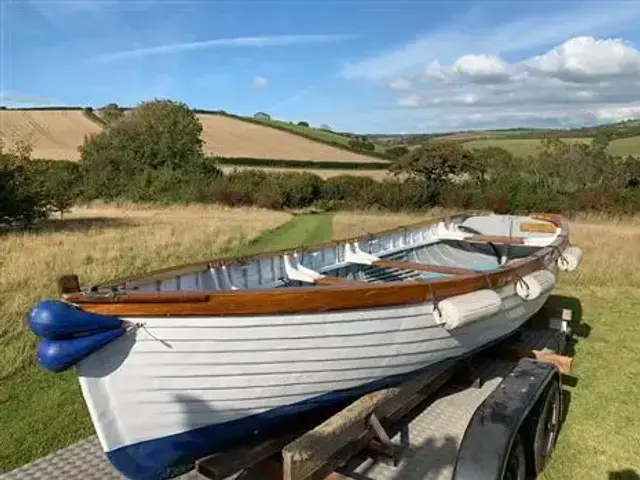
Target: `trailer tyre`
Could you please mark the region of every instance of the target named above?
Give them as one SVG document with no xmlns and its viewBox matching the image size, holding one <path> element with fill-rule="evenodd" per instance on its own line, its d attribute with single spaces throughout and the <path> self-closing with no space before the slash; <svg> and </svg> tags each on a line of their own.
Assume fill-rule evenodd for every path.
<svg viewBox="0 0 640 480">
<path fill-rule="evenodd" d="M 550 458 L 556 442 L 560 426 L 561 418 L 561 392 L 558 382 L 551 382 L 546 394 L 540 399 L 538 408 L 534 409 L 530 416 L 526 421 L 524 432 L 529 433 L 531 440 L 530 459 L 529 466 L 532 474 L 537 476 L 544 470 Z"/>
<path fill-rule="evenodd" d="M 517 434 L 512 445 L 509 455 L 505 464 L 505 468 L 503 473 L 502 480 L 525 480 L 527 471 L 526 458 L 524 445 L 520 434 Z"/>
</svg>

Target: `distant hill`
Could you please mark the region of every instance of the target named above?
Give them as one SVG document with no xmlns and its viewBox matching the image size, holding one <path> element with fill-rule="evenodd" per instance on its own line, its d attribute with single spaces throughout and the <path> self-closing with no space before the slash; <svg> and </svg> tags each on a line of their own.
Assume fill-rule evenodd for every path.
<svg viewBox="0 0 640 480">
<path fill-rule="evenodd" d="M 560 129 L 546 128 L 513 128 L 482 130 L 472 130 L 435 133 L 391 134 L 365 134 L 364 136 L 373 141 L 413 144 L 436 139 L 443 139 L 461 141 L 488 139 L 539 139 L 547 137 L 562 138 L 590 138 L 600 134 L 610 134 L 613 139 L 640 136 L 640 118 L 607 124 L 602 124 L 594 126 Z"/>
<path fill-rule="evenodd" d="M 196 110 L 203 127 L 203 137 L 206 155 L 224 157 L 358 163 L 381 162 L 380 158 L 351 151 L 348 147 L 348 138 L 327 131 L 269 120 L 260 120 L 232 115 L 225 112 L 211 112 Z M 33 147 L 33 158 L 77 161 L 79 157 L 78 149 L 86 135 L 97 133 L 105 126 L 98 110 L 86 110 L 81 107 L 39 107 L 35 108 L 5 108 L 0 111 L 3 121 L 2 138 L 9 148 L 19 139 L 29 142 Z M 131 110 L 125 107 L 124 111 Z"/>
</svg>

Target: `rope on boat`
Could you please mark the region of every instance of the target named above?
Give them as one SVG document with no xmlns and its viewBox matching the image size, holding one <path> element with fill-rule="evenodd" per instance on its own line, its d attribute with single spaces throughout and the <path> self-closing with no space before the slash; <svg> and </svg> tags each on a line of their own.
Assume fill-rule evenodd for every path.
<svg viewBox="0 0 640 480">
<path fill-rule="evenodd" d="M 433 304 L 434 311 L 437 312 L 438 316 L 442 319 L 442 312 L 439 307 L 439 303 L 437 299 L 436 295 L 433 289 L 433 285 L 432 282 L 426 282 L 429 286 L 430 293 L 432 302 Z"/>
<path fill-rule="evenodd" d="M 151 333 L 144 322 L 132 322 L 126 321 L 127 325 L 127 333 L 135 332 L 139 330 L 143 330 L 154 340 L 160 343 L 166 347 L 172 349 L 173 347 L 167 342 L 157 337 Z"/>
<path fill-rule="evenodd" d="M 518 280 L 517 279 L 516 286 L 519 282 L 520 283 L 525 287 L 527 297 L 529 296 L 531 292 L 531 288 L 530 286 L 524 278 L 516 273 L 513 275 L 515 275 Z"/>
</svg>

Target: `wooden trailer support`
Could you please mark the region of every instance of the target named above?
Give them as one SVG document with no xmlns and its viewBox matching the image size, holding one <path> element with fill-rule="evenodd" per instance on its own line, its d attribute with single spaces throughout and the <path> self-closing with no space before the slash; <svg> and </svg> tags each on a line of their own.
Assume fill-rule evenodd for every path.
<svg viewBox="0 0 640 480">
<path fill-rule="evenodd" d="M 377 391 L 364 396 L 320 425 L 289 444 L 282 450 L 283 464 L 283 480 L 323 479 L 351 457 L 370 446 L 371 453 L 381 453 L 395 455 L 389 451 L 390 441 L 385 429 L 395 430 L 400 426 L 405 417 L 410 411 L 435 392 L 451 378 L 453 362 L 441 371 L 418 376 L 398 387 Z"/>
</svg>

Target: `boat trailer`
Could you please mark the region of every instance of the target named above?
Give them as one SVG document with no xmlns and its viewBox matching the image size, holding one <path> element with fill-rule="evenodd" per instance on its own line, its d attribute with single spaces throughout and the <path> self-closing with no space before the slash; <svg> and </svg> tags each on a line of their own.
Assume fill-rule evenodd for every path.
<svg viewBox="0 0 640 480">
<path fill-rule="evenodd" d="M 552 296 L 542 309 L 520 330 L 508 338 L 463 361 L 451 362 L 438 371 L 416 376 L 399 386 L 369 393 L 340 410 L 321 412 L 321 416 L 299 416 L 293 425 L 279 426 L 277 431 L 259 433 L 252 442 L 197 460 L 195 469 L 177 478 L 188 480 L 432 480 L 490 480 L 535 478 L 543 471 L 553 450 L 563 419 L 564 407 L 562 385 L 570 380 L 572 358 L 562 355 L 572 334 L 572 311 L 561 307 L 559 298 Z M 107 462 L 95 436 L 14 470 L 0 474 L 0 480 L 55 479 L 119 479 L 124 478 Z"/>
<path fill-rule="evenodd" d="M 397 387 L 369 393 L 314 427 L 313 419 L 301 417 L 296 424 L 275 434 L 199 460 L 196 464 L 197 478 L 247 480 L 342 480 L 349 478 L 358 480 L 429 479 L 482 480 L 535 478 L 544 470 L 555 444 L 563 417 L 562 378 L 570 373 L 572 358 L 562 355 L 570 335 L 571 310 L 555 307 L 550 300 L 525 327 L 511 337 L 466 360 L 448 363 L 439 371 L 417 376 Z"/>
</svg>

